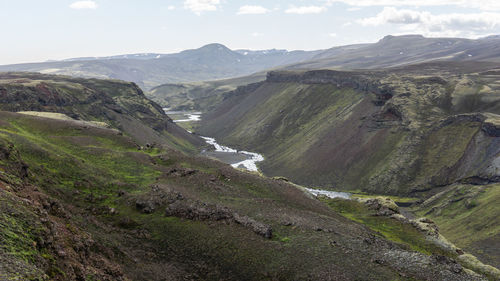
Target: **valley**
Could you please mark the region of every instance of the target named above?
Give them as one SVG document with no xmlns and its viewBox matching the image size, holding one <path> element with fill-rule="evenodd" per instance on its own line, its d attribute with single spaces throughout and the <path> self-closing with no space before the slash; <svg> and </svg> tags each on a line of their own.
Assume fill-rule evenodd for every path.
<svg viewBox="0 0 500 281">
<path fill-rule="evenodd" d="M 351 45 L 316 51 L 269 50 L 265 51 L 231 50 L 218 43 L 173 54 L 151 54 L 80 58 L 54 62 L 0 66 L 0 78 L 0 280 L 406 280 L 500 280 L 500 70 L 498 36 L 476 39 L 436 38 L 408 35 L 384 37 L 376 43 Z"/>
<path fill-rule="evenodd" d="M 180 151 L 178 145 L 204 147 L 194 141 L 197 136 L 190 134 L 184 143 L 180 143 L 176 124 L 163 113 L 143 110 L 126 118 L 119 115 L 148 102 L 133 84 L 120 84 L 121 91 L 112 90 L 115 81 L 77 79 L 43 75 L 8 74 L 1 76 L 0 91 L 2 98 L 0 117 L 0 186 L 1 230 L 0 272 L 2 279 L 63 280 L 73 279 L 124 280 L 176 280 L 184 278 L 208 280 L 275 279 L 279 280 L 334 279 L 350 280 L 362 276 L 368 279 L 427 279 L 437 277 L 444 280 L 483 280 L 496 272 L 465 261 L 456 262 L 457 252 L 440 250 L 438 246 L 427 242 L 424 234 L 408 226 L 400 233 L 401 237 L 411 234 L 414 240 L 399 240 L 377 233 L 361 224 L 346 218 L 308 193 L 303 188 L 279 178 L 274 179 L 240 171 L 218 161 Z M 149 136 L 135 134 L 126 130 L 129 122 L 140 124 L 141 120 L 166 122 L 167 127 L 157 126 Z M 68 118 L 53 114 L 30 115 L 4 111 L 12 105 L 26 109 L 65 112 Z M 95 105 L 104 100 L 113 105 L 113 111 L 96 111 Z M 90 126 L 83 122 L 75 122 L 76 118 L 83 121 L 98 120 L 111 126 Z M 28 102 L 34 96 L 47 98 L 44 103 Z M 164 143 L 153 143 L 158 134 L 163 134 Z M 31 94 L 18 99 L 18 88 Z M 418 247 L 410 246 L 415 240 L 423 244 Z M 102 94 L 87 98 L 95 90 Z M 186 141 L 193 138 L 192 145 Z"/>
</svg>

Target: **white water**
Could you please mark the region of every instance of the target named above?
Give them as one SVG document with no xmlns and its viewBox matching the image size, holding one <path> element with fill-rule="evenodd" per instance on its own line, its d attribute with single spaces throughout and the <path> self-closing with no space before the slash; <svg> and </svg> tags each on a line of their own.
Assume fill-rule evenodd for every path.
<svg viewBox="0 0 500 281">
<path fill-rule="evenodd" d="M 189 113 L 181 111 L 168 111 L 168 108 L 164 108 L 165 113 L 168 115 L 183 115 L 187 117 L 188 118 L 174 120 L 175 123 L 181 122 L 185 122 L 200 121 L 201 119 L 201 112 L 191 112 Z"/>
<path fill-rule="evenodd" d="M 200 121 L 201 119 L 201 115 L 199 114 L 188 114 L 187 117 L 189 118 L 185 119 L 174 120 L 174 122 L 183 122 Z"/>
<path fill-rule="evenodd" d="M 245 169 L 249 171 L 253 171 L 257 172 L 258 170 L 256 163 L 264 160 L 264 157 L 260 154 L 252 152 L 244 151 L 239 151 L 235 149 L 225 146 L 218 144 L 214 138 L 201 136 L 207 144 L 214 146 L 216 152 L 229 153 L 243 154 L 251 158 L 230 165 L 235 168 L 243 167 Z M 331 198 L 337 198 L 350 199 L 351 194 L 343 192 L 339 192 L 306 188 L 305 188 L 308 192 L 316 196 L 322 195 Z M 201 120 L 201 112 L 192 112 L 192 113 L 177 111 L 166 111 L 169 109 L 163 109 L 167 112 L 165 114 L 178 115 L 182 114 L 188 118 L 184 119 L 174 120 L 174 122 L 196 122 Z M 187 131 L 191 134 L 193 132 Z"/>
<path fill-rule="evenodd" d="M 350 199 L 351 195 L 351 194 L 344 192 L 339 192 L 323 190 L 313 189 L 309 188 L 305 188 L 307 191 L 315 196 L 323 195 L 329 198 L 337 198 Z"/>
<path fill-rule="evenodd" d="M 200 136 L 206 141 L 206 143 L 214 146 L 216 152 L 236 153 L 237 153 L 237 150 L 224 146 L 218 144 L 214 138 Z"/>
<path fill-rule="evenodd" d="M 256 165 L 257 162 L 260 162 L 264 160 L 263 156 L 257 153 L 245 151 L 238 151 L 232 148 L 218 144 L 214 138 L 206 137 L 201 136 L 206 142 L 206 143 L 214 146 L 216 152 L 235 153 L 242 154 L 252 157 L 249 159 L 247 159 L 230 165 L 235 168 L 239 168 L 240 166 L 250 171 L 258 171 L 258 169 Z"/>
<path fill-rule="evenodd" d="M 245 169 L 251 171 L 259 171 L 256 163 L 264 160 L 264 157 L 260 154 L 252 152 L 244 151 L 238 151 L 232 148 L 218 144 L 214 138 L 206 137 L 201 136 L 207 144 L 214 146 L 216 152 L 242 154 L 250 158 L 230 165 L 235 168 L 243 167 Z M 177 111 L 169 111 L 165 107 L 166 114 L 174 115 L 178 115 L 182 114 L 188 118 L 175 120 L 173 121 L 177 123 L 180 122 L 196 122 L 201 120 L 201 112 L 192 112 L 192 113 Z M 187 131 L 191 134 L 193 132 Z"/>
</svg>

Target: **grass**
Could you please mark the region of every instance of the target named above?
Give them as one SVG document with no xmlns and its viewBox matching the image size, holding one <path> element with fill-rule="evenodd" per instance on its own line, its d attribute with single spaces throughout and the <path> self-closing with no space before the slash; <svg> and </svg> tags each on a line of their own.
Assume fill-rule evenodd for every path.
<svg viewBox="0 0 500 281">
<path fill-rule="evenodd" d="M 144 263 L 150 262 L 148 254 L 154 253 L 153 262 L 160 264 L 179 263 L 200 274 L 200 278 L 217 280 L 231 275 L 234 279 L 242 280 L 252 276 L 257 279 L 288 280 L 295 278 L 303 279 L 317 271 L 342 269 L 342 274 L 352 277 L 358 274 L 390 280 L 397 276 L 396 272 L 372 263 L 369 255 L 375 248 L 356 248 L 347 253 L 330 245 L 329 240 L 334 239 L 341 244 L 351 245 L 349 241 L 368 235 L 366 231 L 343 220 L 320 204 L 305 197 L 301 191 L 282 182 L 246 173 L 241 173 L 220 163 L 206 159 L 194 158 L 157 149 L 142 151 L 128 137 L 117 135 L 114 131 L 94 128 L 82 131 L 54 121 L 48 125 L 30 116 L 18 117 L 8 120 L 9 126 L 0 126 L 0 140 L 13 143 L 20 152 L 30 171 L 29 181 L 38 185 L 41 191 L 51 195 L 72 207 L 71 211 L 78 210 L 63 222 L 68 235 L 75 235 L 82 229 L 91 234 L 97 245 L 113 253 L 111 256 L 123 263 L 124 270 L 131 276 L 154 279 L 140 261 L 140 267 L 126 255 L 132 249 L 138 252 L 136 258 L 144 258 Z M 185 196 L 209 204 L 218 204 L 273 227 L 274 239 L 266 239 L 254 233 L 252 229 L 235 223 L 210 221 L 196 221 L 164 216 L 166 205 L 159 206 L 153 214 L 143 214 L 136 209 L 134 200 L 149 193 L 153 183 L 165 186 L 181 193 Z M 30 224 L 7 224 L 6 239 L 20 259 L 30 260 L 32 256 L 44 259 L 50 264 L 55 257 L 53 253 L 40 251 L 30 252 L 29 248 L 31 236 L 21 236 L 18 230 L 29 234 Z M 406 229 L 399 229 L 389 221 L 372 220 L 368 217 L 353 217 L 375 228 L 385 237 L 409 244 L 422 251 L 431 251 Z M 338 228 L 352 228 L 353 232 L 345 236 L 319 231 L 307 224 L 333 223 Z M 185 177 L 168 176 L 161 173 L 169 167 L 196 169 L 195 175 Z M 298 218 L 303 225 L 283 226 L 280 222 L 289 215 Z M 88 212 L 102 207 L 116 209 L 117 214 L 97 213 L 89 218 Z M 55 263 L 50 272 L 55 276 L 64 276 Z M 128 195 L 118 196 L 118 190 L 125 190 Z M 9 222 L 9 218 L 0 217 L 0 221 Z M 145 237 L 136 237 L 137 233 L 144 233 Z M 19 206 L 12 205 L 14 209 L 21 210 Z M 353 207 L 345 206 L 346 210 Z"/>
<path fill-rule="evenodd" d="M 352 200 L 338 199 L 331 199 L 323 198 L 322 200 L 331 208 L 340 214 L 354 221 L 361 223 L 376 232 L 382 237 L 394 242 L 404 245 L 413 250 L 429 255 L 434 254 L 449 255 L 448 253 L 440 249 L 431 242 L 425 239 L 424 235 L 411 225 L 403 223 L 391 218 L 383 216 L 375 216 L 375 213 L 363 204 Z"/>
<path fill-rule="evenodd" d="M 498 215 L 500 211 L 500 184 L 490 184 L 492 185 L 481 186 L 459 185 L 451 186 L 432 202 L 417 209 L 417 214 L 429 217 L 435 221 L 439 227 L 441 233 L 456 245 L 472 252 L 485 262 L 496 264 L 500 264 L 500 256 L 488 250 L 500 233 L 500 225 L 498 222 Z"/>
</svg>

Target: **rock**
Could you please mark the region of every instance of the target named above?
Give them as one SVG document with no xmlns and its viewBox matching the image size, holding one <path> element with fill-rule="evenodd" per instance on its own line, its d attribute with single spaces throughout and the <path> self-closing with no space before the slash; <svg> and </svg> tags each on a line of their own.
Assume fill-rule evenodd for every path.
<svg viewBox="0 0 500 281">
<path fill-rule="evenodd" d="M 233 217 L 231 211 L 227 208 L 215 205 L 210 205 L 196 201 L 192 202 L 182 201 L 176 201 L 168 206 L 165 212 L 167 216 L 174 216 L 188 219 L 193 220 L 201 220 L 203 221 L 208 220 L 212 221 L 231 220 Z"/>
<path fill-rule="evenodd" d="M 376 211 L 376 215 L 381 216 L 391 216 L 395 214 L 399 214 L 399 208 L 395 202 L 392 199 L 388 198 L 378 197 L 376 198 L 370 198 L 366 199 L 360 198 L 362 199 L 357 199 L 358 201 L 363 203 L 371 209 Z"/>
<path fill-rule="evenodd" d="M 264 237 L 269 239 L 272 238 L 272 228 L 268 225 L 258 222 L 246 216 L 241 216 L 235 213 L 234 215 L 234 219 L 236 223 L 252 228 L 254 232 Z"/>
<path fill-rule="evenodd" d="M 142 212 L 148 214 L 150 214 L 154 212 L 156 208 L 154 202 L 150 201 L 141 200 L 137 200 L 135 206 L 136 204 L 136 208 Z"/>
<path fill-rule="evenodd" d="M 420 218 L 415 220 L 411 220 L 410 222 L 416 229 L 425 234 L 434 237 L 439 237 L 439 233 L 438 226 L 431 220 L 427 218 Z"/>
<path fill-rule="evenodd" d="M 195 173 L 199 171 L 194 169 L 188 168 L 169 168 L 165 173 L 170 176 L 183 177 L 184 177 L 195 174 Z"/>
<path fill-rule="evenodd" d="M 244 226 L 251 229 L 256 233 L 268 239 L 272 238 L 272 228 L 268 225 L 259 222 L 247 216 L 241 216 L 236 213 L 232 212 L 229 208 L 217 205 L 208 204 L 198 201 L 194 201 L 185 199 L 187 200 L 178 200 L 168 205 L 165 211 L 165 216 L 173 216 L 192 220 L 209 221 L 225 221 L 230 223 L 233 222 Z"/>
</svg>

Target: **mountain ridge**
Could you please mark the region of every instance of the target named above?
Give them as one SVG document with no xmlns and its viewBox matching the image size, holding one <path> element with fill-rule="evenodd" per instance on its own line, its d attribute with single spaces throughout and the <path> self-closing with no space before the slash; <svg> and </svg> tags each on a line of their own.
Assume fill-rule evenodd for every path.
<svg viewBox="0 0 500 281">
<path fill-rule="evenodd" d="M 385 68 L 437 60 L 464 61 L 496 61 L 500 54 L 500 40 L 497 35 L 476 40 L 459 38 L 426 38 L 419 35 L 407 35 L 405 36 L 387 36 L 375 43 L 340 46 L 325 50 L 309 51 L 296 51 L 266 50 L 259 51 L 241 50 L 232 50 L 221 44 L 215 43 L 173 54 L 146 54 L 122 55 L 103 58 L 68 61 L 61 61 L 0 66 L 0 71 L 26 71 L 68 75 L 91 78 L 112 78 L 135 82 L 141 87 L 147 90 L 163 84 L 184 82 L 205 81 L 238 77 L 276 68 L 297 69 L 340 68 L 344 69 Z"/>
</svg>

